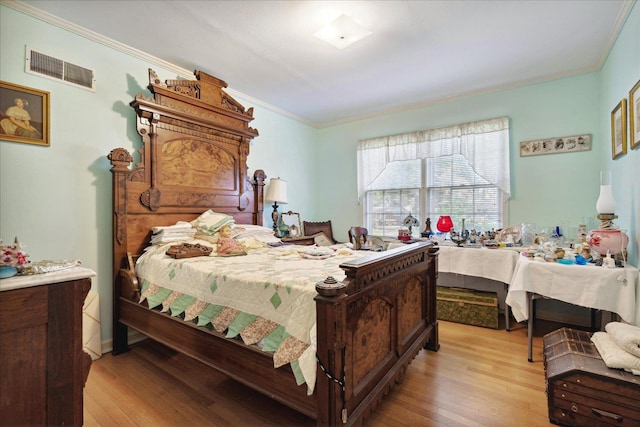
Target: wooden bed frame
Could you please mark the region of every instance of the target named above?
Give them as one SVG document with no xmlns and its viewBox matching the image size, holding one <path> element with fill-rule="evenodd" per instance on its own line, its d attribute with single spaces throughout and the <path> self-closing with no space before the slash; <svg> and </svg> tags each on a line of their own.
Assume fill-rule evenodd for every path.
<svg viewBox="0 0 640 427">
<path fill-rule="evenodd" d="M 179 221 L 190 221 L 208 209 L 232 215 L 238 223 L 263 225 L 263 192 L 266 175 L 261 169 L 248 178 L 246 163 L 250 142 L 259 133 L 248 125 L 253 118 L 253 108 L 248 110 L 224 92 L 225 82 L 199 71 L 195 72 L 196 80 L 159 80 L 153 70 L 149 70 L 151 97 L 139 95 L 130 104 L 136 111 L 137 129 L 144 143 L 139 150 L 140 159 L 132 169 L 133 156 L 121 147 L 109 153 L 113 177 L 113 305 L 113 354 L 128 351 L 128 327 L 132 328 L 151 338 L 217 369 L 238 381 L 316 420 L 319 425 L 361 425 L 394 384 L 401 381 L 410 362 L 422 348 L 438 350 L 438 327 L 436 317 L 437 250 L 425 242 L 378 253 L 340 265 L 346 274 L 342 289 L 319 290 L 316 297 L 318 374 L 314 393 L 309 397 L 306 385 L 297 386 L 289 364 L 275 370 L 271 355 L 235 339 L 226 339 L 224 335 L 148 308 L 138 302 L 141 291 L 133 269 L 134 260 L 148 244 L 152 226 L 172 225 Z"/>
</svg>

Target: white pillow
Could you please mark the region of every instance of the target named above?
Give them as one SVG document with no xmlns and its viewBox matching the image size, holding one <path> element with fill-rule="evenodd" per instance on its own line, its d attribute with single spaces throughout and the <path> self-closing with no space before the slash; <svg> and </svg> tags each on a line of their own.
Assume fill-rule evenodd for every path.
<svg viewBox="0 0 640 427">
<path fill-rule="evenodd" d="M 190 223 L 199 231 L 200 231 L 209 235 L 213 235 L 221 228 L 225 225 L 231 224 L 235 223 L 233 217 L 225 214 L 213 212 L 212 210 L 208 210 L 203 213 L 197 218 Z"/>
<path fill-rule="evenodd" d="M 259 241 L 265 243 L 271 243 L 280 242 L 280 239 L 274 236 L 274 232 L 272 228 L 269 228 L 257 225 L 247 224 L 240 224 L 237 229 L 242 229 L 234 238 L 238 240 L 246 240 L 251 239 Z"/>
</svg>

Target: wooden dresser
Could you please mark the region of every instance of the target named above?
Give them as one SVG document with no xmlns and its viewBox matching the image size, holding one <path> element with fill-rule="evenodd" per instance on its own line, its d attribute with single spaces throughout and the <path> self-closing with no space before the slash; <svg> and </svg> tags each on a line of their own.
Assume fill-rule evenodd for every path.
<svg viewBox="0 0 640 427">
<path fill-rule="evenodd" d="M 21 276 L 0 280 L 0 425 L 66 425 L 81 426 L 83 422 L 83 389 L 91 363 L 91 357 L 82 350 L 82 308 L 84 300 L 91 286 L 91 277 L 96 275 L 91 269 L 75 267 L 70 269 L 31 276 Z"/>
</svg>

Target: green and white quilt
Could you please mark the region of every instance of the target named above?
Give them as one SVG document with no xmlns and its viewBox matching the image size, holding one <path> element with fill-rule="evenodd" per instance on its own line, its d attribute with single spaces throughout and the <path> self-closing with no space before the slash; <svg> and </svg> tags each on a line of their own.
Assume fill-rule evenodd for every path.
<svg viewBox="0 0 640 427">
<path fill-rule="evenodd" d="M 315 284 L 330 275 L 340 282 L 346 276 L 339 265 L 349 260 L 369 255 L 340 245 L 329 248 L 319 248 L 304 246 L 259 247 L 248 250 L 247 256 L 218 257 L 214 251 L 211 256 L 175 259 L 165 254 L 171 244 L 151 246 L 136 262 L 136 273 L 142 283 L 141 302 L 146 300 L 150 308 L 159 308 L 172 316 L 181 317 L 200 326 L 213 328 L 231 338 L 240 337 L 247 344 L 260 344 L 263 351 L 273 352 L 274 368 L 290 363 L 298 384 L 307 384 L 309 395 L 313 392 L 316 376 L 316 335 Z M 214 246 L 205 241 L 194 239 L 186 242 Z"/>
</svg>

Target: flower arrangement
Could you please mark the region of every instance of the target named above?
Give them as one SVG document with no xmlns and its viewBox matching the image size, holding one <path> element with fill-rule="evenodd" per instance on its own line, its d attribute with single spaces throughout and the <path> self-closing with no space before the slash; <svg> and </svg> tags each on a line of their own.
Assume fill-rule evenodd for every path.
<svg viewBox="0 0 640 427">
<path fill-rule="evenodd" d="M 0 267 L 15 267 L 27 264 L 29 263 L 28 254 L 22 251 L 21 246 L 16 238 L 14 245 L 0 245 Z"/>
</svg>

